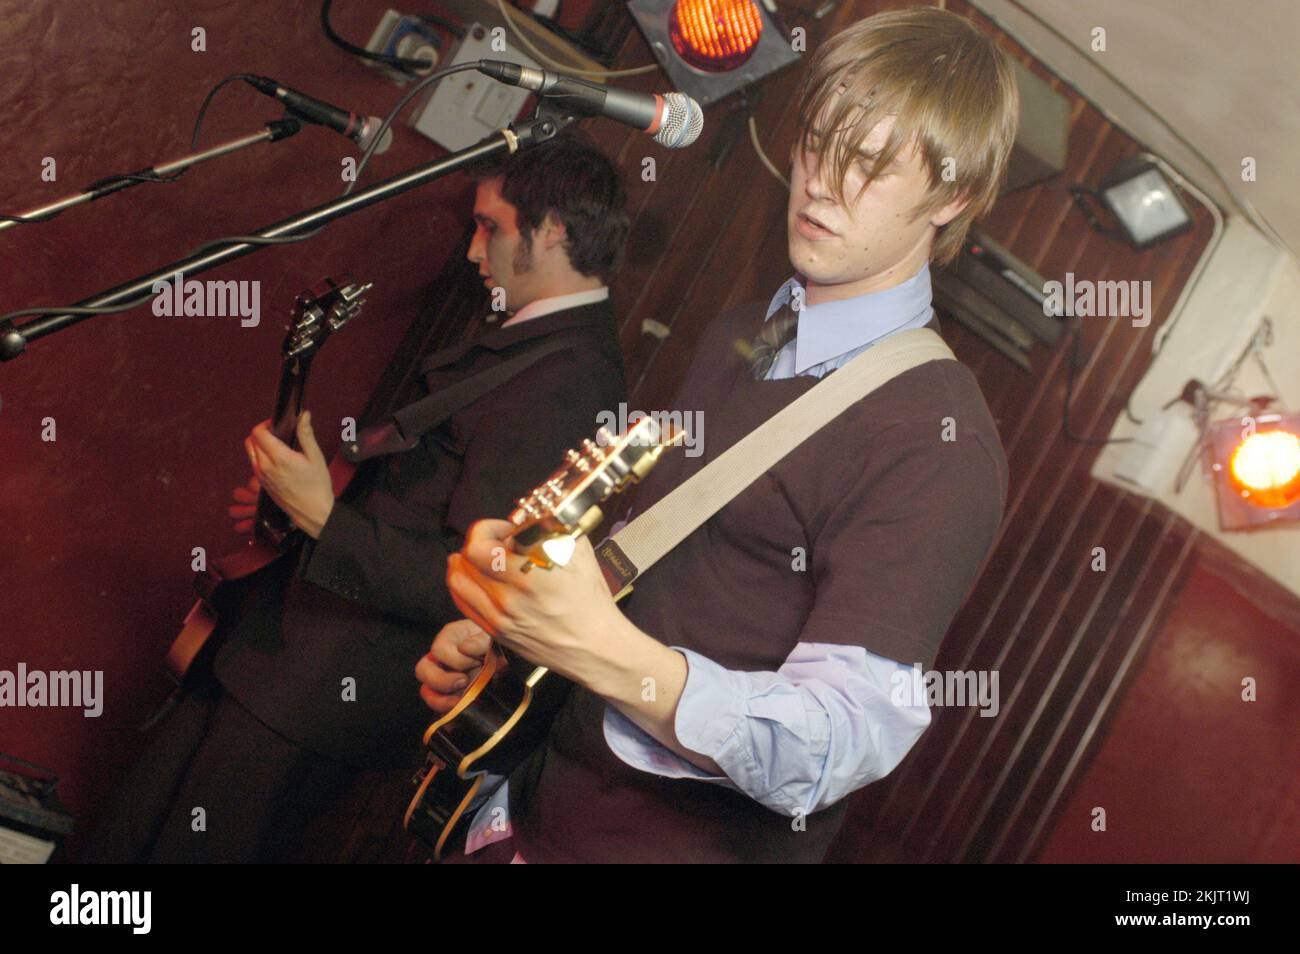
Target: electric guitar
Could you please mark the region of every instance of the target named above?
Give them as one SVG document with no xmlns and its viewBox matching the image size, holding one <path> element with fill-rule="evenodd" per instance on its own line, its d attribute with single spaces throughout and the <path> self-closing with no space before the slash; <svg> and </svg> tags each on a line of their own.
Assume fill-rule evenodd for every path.
<svg viewBox="0 0 1300 954">
<path fill-rule="evenodd" d="M 259 572 L 296 548 L 303 535 L 263 489 L 258 498 L 253 534 L 245 548 L 214 561 L 195 575 L 195 587 L 200 597 L 184 620 L 183 629 L 171 646 L 166 657 L 166 667 L 179 684 L 185 687 L 209 671 L 219 640 L 211 639 L 219 624 L 219 607 L 235 582 Z M 371 284 L 339 283 L 327 278 L 297 297 L 292 321 L 282 347 L 283 364 L 270 431 L 287 444 L 296 447 L 296 425 L 312 360 L 327 339 L 359 314 Z M 350 480 L 354 468 L 338 455 L 329 466 L 336 495 Z"/>
<path fill-rule="evenodd" d="M 404 817 L 404 827 L 433 848 L 435 859 L 463 845 L 471 818 L 468 809 L 480 794 L 487 775 L 508 776 L 544 739 L 571 685 L 561 677 L 544 678 L 549 671 L 493 646 L 479 672 L 453 709 L 431 724 L 423 735 L 428 757 L 415 780 L 418 787 Z M 647 475 L 665 449 L 681 440 L 682 432 L 661 429 L 654 418 L 643 417 L 617 440 L 603 427 L 597 433 L 598 441 L 584 440 L 581 450 L 568 450 L 563 465 L 521 501 L 508 519 L 518 527 L 511 535 L 511 547 L 530 561 L 525 570 L 566 565 L 579 537 L 596 529 L 604 516 L 599 504 Z M 616 600 L 630 592 L 630 586 L 616 594 Z"/>
</svg>

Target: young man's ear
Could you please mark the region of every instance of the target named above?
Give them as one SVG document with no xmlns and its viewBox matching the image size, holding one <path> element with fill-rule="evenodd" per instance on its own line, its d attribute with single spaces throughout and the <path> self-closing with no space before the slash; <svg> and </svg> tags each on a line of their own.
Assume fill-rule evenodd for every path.
<svg viewBox="0 0 1300 954">
<path fill-rule="evenodd" d="M 959 215 L 969 206 L 972 198 L 966 197 L 957 199 L 935 211 L 930 218 L 930 223 L 937 228 L 947 224 Z"/>
<path fill-rule="evenodd" d="M 543 244 L 542 248 L 549 249 L 561 244 L 567 239 L 567 230 L 562 220 L 552 211 L 548 211 L 539 226 L 537 232 Z"/>
</svg>

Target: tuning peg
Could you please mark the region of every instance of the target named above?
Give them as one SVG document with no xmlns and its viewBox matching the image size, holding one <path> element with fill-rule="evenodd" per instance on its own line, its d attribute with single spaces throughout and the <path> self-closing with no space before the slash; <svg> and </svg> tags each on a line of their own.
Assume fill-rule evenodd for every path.
<svg viewBox="0 0 1300 954">
<path fill-rule="evenodd" d="M 354 283 L 350 283 L 339 290 L 340 295 L 344 301 L 351 304 L 362 296 L 373 287 L 373 282 L 368 282 L 363 285 L 359 286 Z"/>
</svg>

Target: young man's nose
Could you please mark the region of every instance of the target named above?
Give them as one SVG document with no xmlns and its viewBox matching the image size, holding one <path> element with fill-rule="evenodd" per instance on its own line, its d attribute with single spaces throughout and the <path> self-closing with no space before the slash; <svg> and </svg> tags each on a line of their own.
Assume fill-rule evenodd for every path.
<svg viewBox="0 0 1300 954">
<path fill-rule="evenodd" d="M 828 194 L 822 178 L 823 163 L 815 153 L 803 152 L 800 158 L 804 165 L 804 190 L 809 198 L 820 200 L 826 198 Z"/>
</svg>

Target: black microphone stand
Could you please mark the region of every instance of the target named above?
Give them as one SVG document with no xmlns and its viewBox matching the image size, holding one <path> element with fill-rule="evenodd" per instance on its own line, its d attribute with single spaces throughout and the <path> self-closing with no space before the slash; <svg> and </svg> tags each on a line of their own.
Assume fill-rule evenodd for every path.
<svg viewBox="0 0 1300 954">
<path fill-rule="evenodd" d="M 243 149 L 261 142 L 276 142 L 296 134 L 301 129 L 301 122 L 296 118 L 287 115 L 282 119 L 267 122 L 260 132 L 239 137 L 198 152 L 188 154 L 172 161 L 127 174 L 107 177 L 86 186 L 81 190 L 56 201 L 0 221 L 0 232 L 24 223 L 15 219 L 37 222 L 51 217 L 71 207 L 99 199 L 127 188 L 149 182 L 156 182 L 167 176 L 184 171 L 193 165 Z"/>
<path fill-rule="evenodd" d="M 273 239 L 287 237 L 318 227 L 450 174 L 475 161 L 503 152 L 514 153 L 549 140 L 576 118 L 550 108 L 543 102 L 532 119 L 511 125 L 485 138 L 475 145 L 407 171 L 368 188 L 323 204 L 252 233 L 250 237 Z M 177 272 L 187 275 L 203 272 L 266 247 L 248 242 L 231 242 L 170 263 L 152 272 L 77 303 L 74 308 L 95 308 L 123 304 L 143 295 L 151 295 L 155 284 L 161 281 L 170 282 Z M 0 324 L 0 361 L 8 361 L 24 353 L 29 342 L 71 326 L 94 315 L 51 312 L 39 315 L 20 325 L 10 321 Z"/>
</svg>

